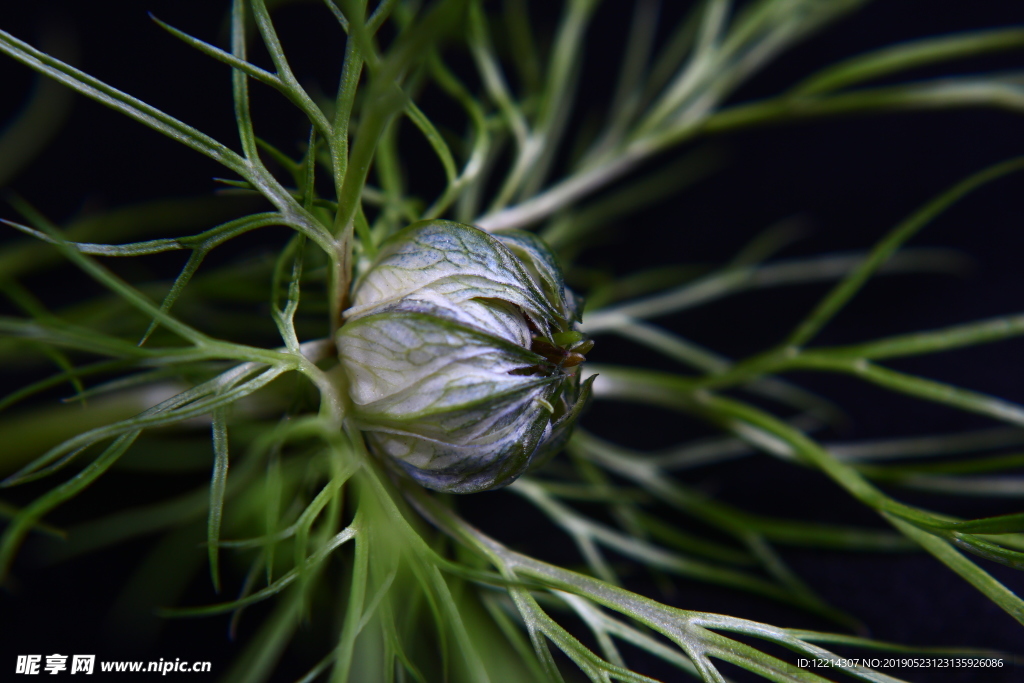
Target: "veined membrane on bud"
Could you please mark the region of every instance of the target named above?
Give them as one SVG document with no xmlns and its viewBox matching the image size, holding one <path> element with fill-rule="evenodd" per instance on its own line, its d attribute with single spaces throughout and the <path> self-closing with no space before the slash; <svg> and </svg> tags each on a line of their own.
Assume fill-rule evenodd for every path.
<svg viewBox="0 0 1024 683">
<path fill-rule="evenodd" d="M 503 487 L 547 459 L 563 444 L 589 393 L 589 382 L 580 383 L 578 366 L 593 344 L 573 328 L 579 317 L 579 302 L 565 286 L 557 263 L 545 244 L 533 234 L 514 231 L 492 235 L 468 225 L 436 220 L 416 223 L 389 238 L 354 288 L 353 301 L 336 339 L 357 421 L 373 451 L 425 487 L 445 492 L 468 493 Z"/>
</svg>

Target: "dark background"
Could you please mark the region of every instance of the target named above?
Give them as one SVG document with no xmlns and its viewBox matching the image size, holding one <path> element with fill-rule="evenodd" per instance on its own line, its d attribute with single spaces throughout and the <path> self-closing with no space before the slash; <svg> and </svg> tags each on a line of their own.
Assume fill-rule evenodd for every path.
<svg viewBox="0 0 1024 683">
<path fill-rule="evenodd" d="M 582 254 L 582 263 L 624 273 L 655 264 L 725 261 L 758 232 L 781 219 L 797 217 L 808 227 L 807 237 L 783 252 L 783 257 L 868 248 L 899 220 L 955 182 L 989 164 L 1024 153 L 1024 117 L 1007 112 L 974 109 L 851 118 L 768 128 L 718 138 L 715 147 L 729 161 L 723 172 L 621 224 L 621 236 Z M 105 0 L 89 3 L 42 1 L 0 5 L 0 27 L 33 43 L 55 28 L 75 35 L 80 68 L 234 145 L 228 71 L 169 37 L 148 19 L 147 12 L 205 39 L 223 38 L 222 4 L 165 0 Z M 1024 179 L 1018 174 L 984 187 L 948 211 L 912 241 L 912 245 L 955 247 L 974 259 L 967 274 L 896 276 L 875 281 L 821 334 L 820 343 L 844 343 L 1017 312 L 1024 297 L 1022 212 Z M 150 542 L 140 540 L 114 551 L 50 567 L 32 561 L 31 547 L 16 568 L 12 590 L 0 597 L 0 667 L 9 672 L 16 654 L 95 653 L 102 659 L 185 659 L 213 661 L 214 672 L 224 671 L 239 647 L 227 641 L 225 618 L 170 622 L 160 642 L 141 652 L 110 636 L 105 625 L 110 604 Z M 210 160 L 77 96 L 68 125 L 11 186 L 58 222 L 89 212 L 147 199 L 210 193 L 223 170 Z M 864 620 L 874 637 L 916 644 L 992 647 L 1024 656 L 1019 625 L 927 555 L 880 556 L 791 551 L 785 556 L 821 595 Z M 875 3 L 791 51 L 737 93 L 734 102 L 770 95 L 838 59 L 898 41 L 963 30 L 1024 23 L 1024 5 L 1007 0 L 963 2 L 892 0 Z M 812 499 L 826 521 L 878 523 L 821 476 L 760 456 L 686 473 L 683 478 L 750 510 L 779 515 L 800 514 Z M 672 329 L 728 355 L 739 358 L 777 342 L 825 290 L 819 286 L 748 294 L 665 321 Z M 843 379 L 808 375 L 796 378 L 848 408 L 853 424 L 835 438 L 856 439 L 970 429 L 987 425 L 982 419 L 892 396 Z M 1024 401 L 1024 344 L 1009 342 L 893 365 L 1015 401 Z M 560 531 L 551 529 L 547 548 L 534 540 L 545 521 L 508 492 L 493 492 L 465 500 L 469 516 L 497 537 L 556 561 L 575 562 Z M 333 88 L 342 47 L 337 28 L 324 10 L 313 5 L 282 13 L 282 32 L 299 74 L 312 73 L 326 89 Z M 602 435 L 639 447 L 664 447 L 702 429 L 697 424 L 618 405 L 598 405 L 586 419 Z M 796 611 L 695 583 L 679 582 L 675 592 L 661 597 L 672 604 L 800 627 L 828 629 L 832 626 Z M 605 2 L 591 34 L 592 56 L 584 74 L 581 112 L 607 94 L 631 3 Z M 299 116 L 256 94 L 259 132 L 283 147 L 306 135 Z M 30 71 L 4 59 L 0 61 L 0 122 L 10 120 L 33 83 Z M 891 672 L 914 681 L 1024 681 L 1024 667 L 995 672 L 904 670 Z M 1021 51 L 913 72 L 912 77 L 1021 68 Z M 941 503 L 945 512 L 974 516 L 1018 511 L 1019 502 L 966 500 Z M 623 343 L 602 339 L 591 358 L 655 364 L 659 361 Z M 983 566 L 1018 592 L 1024 585 L 1020 575 L 982 560 Z M 646 576 L 634 575 L 630 587 L 657 597 L 659 588 Z M 103 492 L 76 505 L 72 514 L 91 517 L 89 505 L 104 508 Z M 210 600 L 203 574 L 186 602 Z M 546 4 L 538 8 L 538 22 L 551 29 L 556 16 Z M 295 655 L 288 655 L 280 681 L 302 670 Z M 650 675 L 675 678 L 655 663 L 643 663 Z M 903 500 L 927 506 L 935 499 L 899 493 Z M 668 3 L 665 14 L 678 14 L 684 4 Z M 247 249 L 272 249 L 274 245 L 246 244 Z M 298 24 L 313 36 L 299 37 Z M 59 288 L 45 296 L 66 296 Z"/>
</svg>

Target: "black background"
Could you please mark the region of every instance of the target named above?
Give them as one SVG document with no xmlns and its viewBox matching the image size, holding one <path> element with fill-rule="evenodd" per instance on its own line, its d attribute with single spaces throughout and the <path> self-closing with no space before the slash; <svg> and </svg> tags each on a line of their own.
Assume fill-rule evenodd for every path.
<svg viewBox="0 0 1024 683">
<path fill-rule="evenodd" d="M 717 139 L 715 148 L 729 161 L 724 171 L 620 224 L 619 236 L 583 254 L 583 263 L 625 273 L 645 266 L 683 262 L 713 263 L 726 260 L 759 231 L 782 219 L 797 217 L 808 227 L 808 236 L 782 254 L 795 256 L 869 247 L 905 215 L 960 179 L 985 166 L 1024 152 L 1024 117 L 1005 111 L 972 109 L 853 118 L 760 129 Z M 44 0 L 0 5 L 0 27 L 34 43 L 48 25 L 76 35 L 81 68 L 224 141 L 234 141 L 227 70 L 177 42 L 148 20 L 147 11 L 200 37 L 223 42 L 223 3 L 127 0 L 82 3 Z M 967 275 L 896 276 L 875 281 L 821 334 L 821 343 L 845 343 L 1020 311 L 1024 293 L 1022 213 L 1024 180 L 1019 174 L 988 185 L 955 206 L 911 242 L 916 246 L 951 246 L 971 256 L 975 265 Z M 0 599 L 0 671 L 6 680 L 17 653 L 95 653 L 102 659 L 211 659 L 215 672 L 224 671 L 239 646 L 227 640 L 225 619 L 172 622 L 164 628 L 162 641 L 140 652 L 104 627 L 109 605 L 149 543 L 140 540 L 118 550 L 53 567 L 31 562 L 31 549 L 17 566 L 12 589 Z M 83 98 L 77 98 L 68 125 L 12 186 L 55 220 L 139 200 L 210 193 L 222 169 L 211 161 Z M 856 556 L 792 550 L 785 555 L 814 588 L 870 625 L 874 637 L 917 644 L 991 647 L 1022 655 L 1020 626 L 938 563 L 925 556 Z M 898 41 L 962 30 L 1024 23 L 1024 5 L 1008 0 L 961 2 L 891 0 L 874 4 L 788 53 L 733 96 L 734 102 L 771 95 L 832 61 Z M 781 515 L 805 513 L 810 500 L 820 509 L 820 519 L 875 524 L 874 519 L 818 475 L 760 456 L 688 473 L 683 478 L 747 509 Z M 735 358 L 777 342 L 825 290 L 809 287 L 747 295 L 664 321 L 678 332 Z M 847 407 L 854 421 L 839 438 L 871 438 L 985 427 L 982 419 L 883 394 L 850 381 L 809 375 L 796 378 Z M 1024 401 L 1023 344 L 1010 342 L 893 365 L 1012 400 Z M 556 561 L 577 562 L 561 532 L 548 528 L 540 515 L 505 491 L 469 497 L 464 504 L 471 518 L 499 538 Z M 334 21 L 316 4 L 282 13 L 282 33 L 298 73 L 312 73 L 327 90 L 334 85 L 342 45 Z M 696 423 L 612 404 L 595 406 L 587 419 L 601 435 L 640 447 L 660 447 L 703 432 Z M 680 581 L 675 591 L 660 598 L 681 607 L 720 612 L 786 625 L 826 629 L 831 625 L 774 604 Z M 581 113 L 608 95 L 630 3 L 605 2 L 590 36 L 593 48 L 583 76 Z M 306 135 L 300 117 L 257 94 L 257 128 L 282 147 Z M 12 117 L 34 81 L 29 70 L 2 59 L 0 122 Z M 994 672 L 901 670 L 891 672 L 914 681 L 1024 681 L 1024 668 Z M 1021 68 L 1021 51 L 914 72 L 912 77 Z M 977 516 L 1018 510 L 1017 502 L 943 502 L 949 513 Z M 659 363 L 622 343 L 601 339 L 592 359 Z M 118 487 L 101 485 L 73 510 L 86 518 Z M 1018 592 L 1024 585 L 1019 574 L 982 561 L 985 567 Z M 658 597 L 659 586 L 638 574 L 629 587 Z M 296 654 L 287 655 L 280 681 L 302 671 Z M 538 23 L 553 28 L 556 9 L 537 6 Z M 675 674 L 646 661 L 640 669 L 672 681 Z M 210 600 L 207 586 L 197 584 L 188 597 L 192 603 Z M 423 155 L 424 175 L 438 173 L 434 160 Z M 931 498 L 899 494 L 909 502 L 928 505 Z M 69 295 L 59 287 L 44 294 L 51 299 Z M 680 7 L 667 2 L 666 15 L 680 14 Z M 276 245 L 249 244 L 245 248 L 270 250 Z"/>
</svg>

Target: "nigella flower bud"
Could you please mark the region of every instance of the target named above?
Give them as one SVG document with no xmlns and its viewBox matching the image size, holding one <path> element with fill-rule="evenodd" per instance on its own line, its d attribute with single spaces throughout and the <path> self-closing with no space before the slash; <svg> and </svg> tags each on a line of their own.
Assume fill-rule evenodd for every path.
<svg viewBox="0 0 1024 683">
<path fill-rule="evenodd" d="M 439 491 L 467 493 L 502 487 L 550 457 L 564 442 L 589 392 L 589 382 L 581 384 L 577 367 L 593 344 L 572 328 L 578 320 L 578 302 L 564 285 L 559 267 L 544 243 L 531 233 L 513 232 L 491 235 L 467 225 L 439 220 L 416 223 L 388 239 L 354 288 L 353 301 L 336 339 L 357 421 L 373 451 L 424 486 Z"/>
</svg>

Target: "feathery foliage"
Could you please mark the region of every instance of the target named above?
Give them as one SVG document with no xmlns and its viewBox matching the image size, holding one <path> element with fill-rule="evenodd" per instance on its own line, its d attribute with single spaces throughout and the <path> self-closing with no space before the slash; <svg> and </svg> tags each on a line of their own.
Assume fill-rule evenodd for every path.
<svg viewBox="0 0 1024 683">
<path fill-rule="evenodd" d="M 1024 625 L 1024 601 L 984 568 L 988 562 L 1024 569 L 1024 514 L 960 518 L 900 499 L 904 488 L 950 496 L 1019 494 L 1020 455 L 965 456 L 1020 443 L 1024 406 L 887 366 L 887 361 L 1000 341 L 1024 335 L 1024 316 L 1013 315 L 842 346 L 815 345 L 817 336 L 871 279 L 888 273 L 950 270 L 960 262 L 947 251 L 903 246 L 941 213 L 982 186 L 1024 169 L 1024 159 L 1009 159 L 943 189 L 863 253 L 774 260 L 790 237 L 785 230 L 766 233 L 732 262 L 703 272 L 661 269 L 601 281 L 589 288 L 583 330 L 595 337 L 619 336 L 665 357 L 677 370 L 649 370 L 626 363 L 587 364 L 595 401 L 628 402 L 686 414 L 722 434 L 652 453 L 599 438 L 582 422 L 558 460 L 492 497 L 516 494 L 572 539 L 581 562 L 568 568 L 530 556 L 477 529 L 460 516 L 459 501 L 394 477 L 369 453 L 357 428 L 333 341 L 354 284 L 384 240 L 415 220 L 445 217 L 488 229 L 532 228 L 570 262 L 610 224 L 714 171 L 720 162 L 695 144 L 716 134 L 762 125 L 865 112 L 966 107 L 1024 110 L 1020 74 L 986 73 L 923 81 L 903 77 L 914 69 L 1024 47 L 1024 28 L 994 29 L 896 44 L 826 67 L 783 93 L 739 103 L 732 96 L 779 54 L 865 4 L 863 0 L 704 0 L 665 38 L 657 0 L 635 1 L 613 96 L 597 113 L 598 128 L 574 130 L 573 120 L 598 0 L 564 0 L 552 36 L 537 32 L 526 1 L 324 0 L 323 21 L 334 21 L 344 49 L 337 92 L 326 94 L 304 86 L 276 29 L 274 13 L 287 2 L 230 0 L 227 45 L 155 19 L 159 27 L 230 70 L 237 140 L 220 140 L 1 30 L 0 53 L 222 165 L 233 194 L 258 199 L 254 212 L 223 217 L 210 203 L 151 204 L 59 226 L 14 194 L 4 223 L 29 237 L 0 253 L 0 288 L 20 314 L 0 317 L 0 351 L 6 364 L 32 363 L 36 378 L 1 398 L 0 410 L 22 410 L 17 421 L 1 422 L 3 487 L 49 484 L 24 507 L 1 504 L 0 573 L 7 573 L 27 536 L 64 536 L 61 554 L 88 552 L 138 536 L 161 534 L 168 544 L 202 531 L 213 591 L 209 605 L 175 607 L 176 594 L 152 593 L 168 618 L 232 613 L 234 626 L 256 602 L 273 604 L 227 679 L 266 680 L 304 620 L 325 624 L 333 644 L 302 680 L 371 681 L 578 681 L 571 663 L 590 681 L 649 681 L 626 656 L 637 650 L 701 681 L 726 681 L 716 662 L 727 662 L 772 681 L 822 681 L 825 673 L 869 681 L 896 680 L 862 666 L 840 670 L 799 668 L 782 651 L 808 658 L 834 657 L 825 645 L 879 652 L 922 652 L 857 636 L 858 619 L 827 603 L 783 561 L 779 545 L 861 552 L 927 552 Z M 760 515 L 718 500 L 685 484 L 685 468 L 761 452 L 829 479 L 889 525 L 884 529 Z M 783 375 L 797 371 L 838 374 L 1015 428 L 901 442 L 827 444 L 814 435 L 839 418 L 840 409 Z M 750 290 L 825 281 L 835 283 L 785 339 L 748 358 L 732 360 L 652 322 Z M 705 582 L 794 606 L 836 624 L 837 633 L 810 632 L 677 607 L 623 588 L 622 566 L 645 568 L 660 579 Z M 126 461 L 141 467 L 209 467 L 208 486 L 57 530 L 46 517 Z M 261 138 L 249 103 L 256 88 L 273 90 L 303 116 L 308 135 L 288 151 Z M 76 267 L 107 293 L 51 312 L 23 283 L 59 262 Z M 206 263 L 210 253 L 249 233 L 272 227 L 290 231 L 273 263 Z M 174 282 L 130 282 L 108 261 L 187 251 Z M 52 134 L 50 121 L 25 116 L 0 137 L 0 149 L 35 150 Z M 69 387 L 76 414 L 53 429 L 50 396 L 56 387 Z M 178 212 L 156 239 L 134 228 L 169 210 Z M 27 153 L 0 154 L 0 181 L 14 176 Z M 411 177 L 437 173 L 437 195 L 421 197 Z M 411 133 L 434 155 L 428 164 L 405 149 Z M 989 657 L 990 651 L 940 648 L 930 654 Z M 217 300 L 240 312 L 236 322 L 218 320 Z M 697 532 L 661 514 L 667 509 L 695 520 Z M 181 559 L 176 570 L 195 573 L 203 562 Z M 57 96 L 47 87 L 35 96 L 50 103 Z"/>
</svg>

